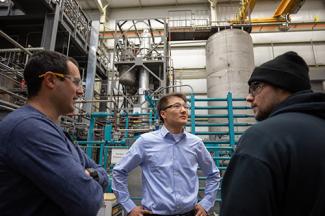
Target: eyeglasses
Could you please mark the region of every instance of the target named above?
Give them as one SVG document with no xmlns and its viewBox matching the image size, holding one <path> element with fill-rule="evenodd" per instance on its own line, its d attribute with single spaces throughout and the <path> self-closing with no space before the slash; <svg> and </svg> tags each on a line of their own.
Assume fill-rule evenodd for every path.
<svg viewBox="0 0 325 216">
<path fill-rule="evenodd" d="M 250 94 L 254 97 L 260 93 L 265 85 L 265 83 L 259 82 L 255 81 L 257 82 L 252 82 L 249 87 L 249 94 Z"/>
<path fill-rule="evenodd" d="M 165 110 L 171 108 L 176 110 L 180 110 L 182 107 L 187 110 L 190 108 L 189 105 L 185 104 L 176 103 L 171 105 L 166 106 L 163 110 Z"/>
<path fill-rule="evenodd" d="M 38 76 L 40 78 L 44 77 L 46 74 L 50 74 L 49 73 L 61 78 L 65 79 L 66 78 L 70 80 L 76 87 L 81 87 L 82 85 L 82 80 L 78 78 L 70 76 L 70 75 L 63 74 L 59 73 L 51 72 L 47 72 Z"/>
</svg>

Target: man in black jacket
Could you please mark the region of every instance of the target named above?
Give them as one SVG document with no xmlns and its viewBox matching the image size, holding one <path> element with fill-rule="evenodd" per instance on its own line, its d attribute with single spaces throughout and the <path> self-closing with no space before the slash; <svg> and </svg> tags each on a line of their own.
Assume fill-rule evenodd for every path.
<svg viewBox="0 0 325 216">
<path fill-rule="evenodd" d="M 221 216 L 306 216 L 325 216 L 325 93 L 312 93 L 308 72 L 308 67 L 304 60 L 294 52 L 288 52 L 255 68 L 248 82 L 249 86 L 249 94 L 246 99 L 251 105 L 255 113 L 255 117 L 259 122 L 247 130 L 240 140 L 236 151 L 231 160 L 224 177 L 222 185 L 222 195 Z"/>
</svg>

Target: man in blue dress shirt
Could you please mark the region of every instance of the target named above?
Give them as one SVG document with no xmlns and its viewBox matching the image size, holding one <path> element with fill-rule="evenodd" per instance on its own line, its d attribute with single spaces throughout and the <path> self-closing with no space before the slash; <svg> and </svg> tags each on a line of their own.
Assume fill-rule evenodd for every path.
<svg viewBox="0 0 325 216">
<path fill-rule="evenodd" d="M 185 95 L 178 93 L 163 96 L 160 100 L 157 107 L 163 126 L 159 130 L 144 134 L 132 145 L 127 154 L 113 169 L 113 190 L 117 197 L 119 203 L 123 206 L 130 216 L 134 216 L 146 214 L 160 215 L 201 216 L 205 216 L 214 205 L 215 200 L 220 181 L 220 175 L 219 171 L 201 139 L 196 136 L 185 131 L 184 128 L 188 119 L 188 107 Z M 141 202 L 141 206 L 137 206 L 130 198 L 127 179 L 128 173 L 138 166 L 140 166 L 142 170 L 143 197 Z M 205 188 L 205 196 L 199 203 L 197 198 L 199 186 L 197 172 L 199 166 L 207 178 Z"/>
</svg>

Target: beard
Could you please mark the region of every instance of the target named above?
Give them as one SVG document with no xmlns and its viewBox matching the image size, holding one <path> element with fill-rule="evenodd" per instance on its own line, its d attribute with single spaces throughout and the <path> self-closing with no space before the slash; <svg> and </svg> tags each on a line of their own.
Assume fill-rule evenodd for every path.
<svg viewBox="0 0 325 216">
<path fill-rule="evenodd" d="M 258 121 L 262 121 L 266 119 L 267 119 L 271 112 L 261 112 L 261 111 L 255 114 L 255 119 Z"/>
<path fill-rule="evenodd" d="M 255 114 L 255 119 L 258 121 L 262 121 L 268 118 L 273 111 L 275 107 L 276 107 L 278 103 L 272 103 L 267 106 L 263 107 L 263 106 L 258 108 L 257 112 Z"/>
</svg>

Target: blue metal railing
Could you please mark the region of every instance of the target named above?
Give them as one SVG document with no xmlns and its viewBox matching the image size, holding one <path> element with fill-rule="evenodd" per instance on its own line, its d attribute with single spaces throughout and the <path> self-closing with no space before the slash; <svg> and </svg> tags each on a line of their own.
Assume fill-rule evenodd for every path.
<svg viewBox="0 0 325 216">
<path fill-rule="evenodd" d="M 189 100 L 191 107 L 189 115 L 189 121 L 186 126 L 190 128 L 191 133 L 202 137 L 207 148 L 211 153 L 214 160 L 219 169 L 223 172 L 226 170 L 227 164 L 231 157 L 235 149 L 239 137 L 243 134 L 244 130 L 253 124 L 249 122 L 240 122 L 245 119 L 254 117 L 250 114 L 237 113 L 237 111 L 248 110 L 251 107 L 240 105 L 235 105 L 234 102 L 244 102 L 245 98 L 233 98 L 231 93 L 228 93 L 226 98 L 195 98 L 194 93 L 190 93 Z M 116 117 L 115 113 L 108 113 L 96 112 L 91 114 L 87 139 L 86 141 L 77 141 L 77 144 L 84 147 L 88 156 L 92 158 L 106 169 L 113 168 L 109 160 L 112 148 L 121 149 L 126 149 L 130 147 L 127 143 L 128 139 L 133 138 L 134 133 L 130 133 L 133 123 L 130 118 L 145 116 L 148 121 L 147 123 L 151 129 L 152 123 L 158 121 L 159 115 L 155 112 L 151 111 L 148 113 L 123 113 L 119 114 L 120 121 L 118 126 L 115 121 Z M 95 138 L 96 122 L 99 119 L 105 119 L 102 128 L 103 132 L 100 138 Z M 202 111 L 206 110 L 208 113 L 212 110 L 225 111 L 225 113 L 219 114 L 196 114 L 198 110 Z M 116 127 L 119 127 L 124 124 L 123 133 L 119 139 L 113 138 L 116 133 Z M 196 102 L 213 102 L 214 104 L 210 106 L 197 106 Z M 220 107 L 215 105 L 214 101 L 220 103 Z M 199 180 L 205 180 L 205 177 L 200 176 Z M 215 136 L 223 138 L 221 139 L 216 139 Z"/>
</svg>

